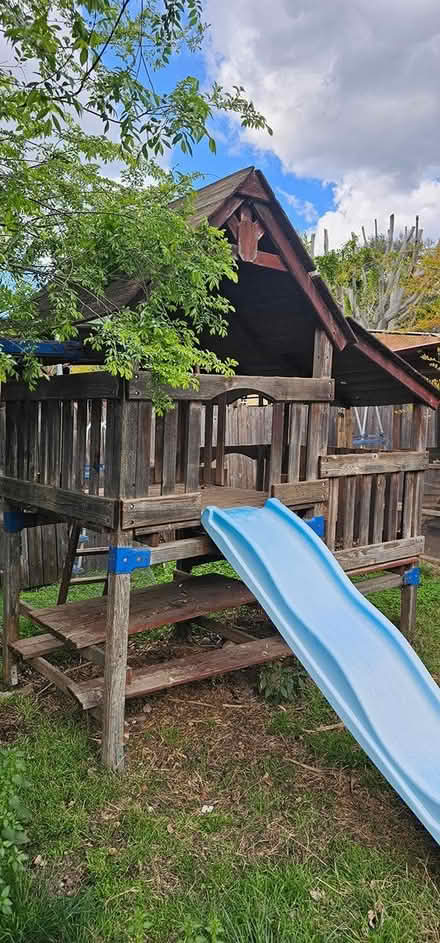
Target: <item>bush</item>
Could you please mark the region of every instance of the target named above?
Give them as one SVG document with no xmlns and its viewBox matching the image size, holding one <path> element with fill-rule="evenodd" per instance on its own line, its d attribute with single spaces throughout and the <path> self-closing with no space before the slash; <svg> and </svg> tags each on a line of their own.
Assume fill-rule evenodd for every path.
<svg viewBox="0 0 440 943">
<path fill-rule="evenodd" d="M 260 672 L 258 682 L 258 692 L 263 695 L 266 701 L 273 704 L 290 703 L 294 702 L 301 696 L 304 685 L 304 678 L 297 668 L 277 662 L 264 666 Z"/>
<path fill-rule="evenodd" d="M 22 795 L 28 786 L 24 773 L 25 765 L 20 754 L 12 749 L 0 754 L 0 914 L 8 916 L 12 913 L 11 883 L 23 869 L 27 857 L 23 850 L 29 839 L 24 826 L 31 816 L 22 800 Z"/>
</svg>

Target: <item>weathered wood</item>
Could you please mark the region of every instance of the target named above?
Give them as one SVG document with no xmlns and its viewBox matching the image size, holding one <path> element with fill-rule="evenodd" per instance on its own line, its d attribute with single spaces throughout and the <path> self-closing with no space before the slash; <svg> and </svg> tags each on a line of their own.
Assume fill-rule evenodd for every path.
<svg viewBox="0 0 440 943">
<path fill-rule="evenodd" d="M 361 581 L 355 583 L 356 589 L 363 595 L 369 595 L 387 589 L 402 587 L 402 576 L 399 574 L 389 573 L 378 577 Z"/>
<path fill-rule="evenodd" d="M 388 482 L 387 495 L 385 503 L 385 520 L 384 539 L 388 541 L 396 539 L 398 526 L 398 504 L 400 480 L 400 474 L 394 473 L 389 476 Z"/>
<path fill-rule="evenodd" d="M 421 450 L 426 450 L 428 425 L 428 408 L 418 403 L 413 406 L 411 437 L 411 444 L 414 449 Z M 421 532 L 422 522 L 422 511 L 424 480 L 424 474 L 419 472 L 415 477 L 413 510 L 412 519 L 411 532 L 413 536 L 417 536 Z"/>
<path fill-rule="evenodd" d="M 338 477 L 350 475 L 367 475 L 392 473 L 407 471 L 425 470 L 428 465 L 428 453 L 417 451 L 385 452 L 356 454 L 330 455 L 323 456 L 320 462 L 320 474 L 321 478 L 330 477 Z"/>
<path fill-rule="evenodd" d="M 335 556 L 342 567 L 348 571 L 353 571 L 377 564 L 379 570 L 381 565 L 394 561 L 398 564 L 400 560 L 414 559 L 424 552 L 424 537 L 410 537 L 408 538 L 382 543 L 363 546 L 347 550 L 336 550 Z"/>
<path fill-rule="evenodd" d="M 283 444 L 284 416 L 284 403 L 274 403 L 272 411 L 272 419 L 271 442 L 269 464 L 269 478 L 268 487 L 281 482 Z"/>
<path fill-rule="evenodd" d="M 215 468 L 215 483 L 220 486 L 224 484 L 224 464 L 225 446 L 226 424 L 226 399 L 222 396 L 219 401 L 217 408 L 217 423 L 216 440 L 215 457 L 216 461 Z"/>
<path fill-rule="evenodd" d="M 68 489 L 72 487 L 73 479 L 73 466 L 74 462 L 73 458 L 74 450 L 74 422 L 73 401 L 67 400 L 62 403 L 62 449 L 61 472 L 61 488 Z"/>
<path fill-rule="evenodd" d="M 90 450 L 89 463 L 90 467 L 89 474 L 89 493 L 93 495 L 98 495 L 100 486 L 101 443 L 102 409 L 102 401 L 98 399 L 94 399 L 91 403 L 90 430 Z"/>
<path fill-rule="evenodd" d="M 72 374 L 53 377 L 49 380 L 41 380 L 32 391 L 27 385 L 19 382 L 10 381 L 2 386 L 2 396 L 6 401 L 31 400 L 46 400 L 51 399 L 55 400 L 104 399 L 112 399 L 120 397 L 121 383 L 119 378 L 103 372 Z"/>
<path fill-rule="evenodd" d="M 199 387 L 195 389 L 185 389 L 168 387 L 163 390 L 175 400 L 208 401 L 228 393 L 236 391 L 243 395 L 247 393 L 260 393 L 266 398 L 273 401 L 320 402 L 330 402 L 334 397 L 334 381 L 327 377 L 302 378 L 292 377 L 235 376 L 228 377 L 201 374 L 198 378 Z M 150 399 L 152 390 L 148 373 L 139 373 L 128 385 L 128 399 Z"/>
<path fill-rule="evenodd" d="M 157 525 L 196 519 L 200 516 L 201 502 L 200 492 L 167 496 L 151 497 L 122 500 L 121 505 L 121 525 L 124 530 L 142 527 L 153 524 Z M 0 480 L 0 494 L 1 492 L 1 478 Z"/>
<path fill-rule="evenodd" d="M 329 483 L 327 479 L 318 479 L 307 481 L 295 481 L 291 482 L 274 484 L 271 489 L 271 496 L 277 498 L 288 506 L 303 505 L 308 503 L 313 504 L 319 502 L 326 502 L 329 497 Z"/>
<path fill-rule="evenodd" d="M 105 495 L 114 498 L 120 497 L 121 479 L 122 428 L 122 403 L 118 400 L 108 400 L 106 407 L 105 461 L 104 486 Z"/>
<path fill-rule="evenodd" d="M 164 664 L 133 670 L 131 682 L 126 685 L 125 698 L 140 697 L 164 689 L 219 675 L 247 667 L 251 665 L 256 665 L 291 655 L 291 650 L 279 636 L 274 636 L 267 639 L 261 639 L 200 654 L 187 656 L 170 661 Z M 100 704 L 102 699 L 102 679 L 93 679 L 75 686 L 74 695 L 85 710 Z"/>
<path fill-rule="evenodd" d="M 162 479 L 163 450 L 164 436 L 164 415 L 159 415 L 155 412 L 155 434 L 154 459 L 153 480 L 155 484 L 160 483 Z"/>
<path fill-rule="evenodd" d="M 78 554 L 78 545 L 81 532 L 81 527 L 77 522 L 72 522 L 69 533 L 66 557 L 64 562 L 60 584 L 57 601 L 57 605 L 62 605 L 66 602 L 69 590 L 75 558 Z"/>
<path fill-rule="evenodd" d="M 127 402 L 123 401 L 121 405 L 121 441 L 119 461 L 120 461 L 120 485 L 119 494 L 127 498 L 136 496 L 136 472 L 137 452 L 138 430 L 138 414 L 139 404 L 132 402 Z M 119 460 L 115 454 L 115 466 Z M 112 496 L 117 497 L 119 493 L 116 493 Z"/>
<path fill-rule="evenodd" d="M 343 545 L 347 550 L 353 546 L 354 528 L 355 503 L 356 491 L 356 477 L 352 476 L 348 476 L 345 480 L 345 489 L 343 515 Z"/>
<path fill-rule="evenodd" d="M 204 437 L 203 460 L 204 464 L 203 479 L 205 485 L 211 484 L 212 478 L 213 446 L 213 410 L 214 408 L 212 403 L 208 403 L 205 408 L 205 426 Z"/>
<path fill-rule="evenodd" d="M 0 476 L 0 495 L 15 504 L 24 505 L 40 508 L 53 512 L 60 516 L 80 521 L 93 527 L 112 528 L 118 525 L 119 503 L 111 498 L 88 495 L 46 485 L 41 485 L 35 482 L 28 482 L 13 478 Z"/>
<path fill-rule="evenodd" d="M 122 772 L 124 764 L 124 727 L 128 634 L 130 603 L 130 573 L 109 573 L 106 621 L 106 631 L 105 668 L 102 692 L 103 718 L 102 762 L 105 767 L 115 772 Z M 118 530 L 111 535 L 110 546 L 126 546 L 129 542 L 129 537 Z"/>
<path fill-rule="evenodd" d="M 402 505 L 402 525 L 401 529 L 402 533 L 402 537 L 411 537 L 413 528 L 412 526 L 413 518 L 414 502 L 415 480 L 414 472 L 406 472 L 404 479 L 404 483 Z"/>
<path fill-rule="evenodd" d="M 44 656 L 52 652 L 64 648 L 64 642 L 56 638 L 51 634 L 47 633 L 41 635 L 23 638 L 10 642 L 10 646 L 16 655 L 26 661 L 39 656 Z"/>
<path fill-rule="evenodd" d="M 227 608 L 233 608 L 255 602 L 252 593 L 241 581 L 214 574 L 192 576 L 184 581 L 154 585 L 131 593 L 128 631 L 129 635 L 220 611 Z M 63 606 L 40 609 L 21 608 L 34 623 L 51 632 L 69 647 L 78 650 L 94 644 L 99 644 L 106 640 L 106 598 L 96 597 L 85 601 L 67 603 Z"/>
<path fill-rule="evenodd" d="M 108 581 L 106 575 L 89 575 L 91 576 L 78 577 L 72 578 L 70 582 L 70 586 L 77 585 L 86 585 L 104 582 Z"/>
<path fill-rule="evenodd" d="M 138 425 L 136 455 L 136 496 L 148 495 L 150 483 L 151 443 L 152 421 L 152 403 L 147 401 L 141 401 L 138 406 Z"/>
<path fill-rule="evenodd" d="M 249 205 L 243 204 L 240 213 L 240 220 L 238 226 L 238 253 L 240 258 L 246 262 L 254 262 L 257 255 L 258 242 L 261 237 L 261 227 L 259 223 L 252 220 L 252 213 Z"/>
<path fill-rule="evenodd" d="M 54 666 L 44 658 L 40 656 L 29 660 L 32 668 L 42 675 L 64 693 L 70 695 L 75 693 L 76 687 L 76 683 L 65 674 L 59 668 Z"/>
<path fill-rule="evenodd" d="M 288 481 L 295 481 L 299 479 L 300 475 L 301 447 L 304 424 L 304 407 L 300 405 L 290 404 L 290 423 L 289 434 L 288 457 L 288 467 L 287 471 L 288 477 Z"/>
<path fill-rule="evenodd" d="M 161 491 L 162 495 L 166 495 L 174 493 L 176 489 L 176 469 L 177 447 L 178 423 L 178 411 L 176 406 L 164 415 L 163 429 L 162 470 Z"/>
<path fill-rule="evenodd" d="M 76 446 L 74 460 L 75 460 L 74 479 L 74 488 L 77 490 L 82 490 L 84 483 L 86 456 L 87 422 L 88 418 L 88 405 L 87 400 L 83 399 L 77 402 L 76 423 Z"/>
<path fill-rule="evenodd" d="M 409 640 L 413 642 L 416 625 L 417 585 L 403 585 L 401 592 L 400 617 L 400 632 Z"/>
<path fill-rule="evenodd" d="M 232 625 L 216 619 L 212 619 L 208 617 L 199 617 L 192 623 L 199 627 L 212 633 L 217 634 L 221 637 L 239 644 L 255 640 L 255 636 L 238 626 Z"/>
<path fill-rule="evenodd" d="M 19 638 L 19 602 L 21 578 L 21 533 L 4 533 L 4 540 L 3 597 L 4 601 L 3 622 L 3 643 L 2 647 L 3 667 L 3 679 L 5 684 L 15 686 L 18 682 L 17 665 L 16 658 L 9 644 Z M 9 505 L 5 504 L 4 511 L 9 511 L 14 509 Z"/>
<path fill-rule="evenodd" d="M 412 375 L 403 363 L 401 367 L 397 361 L 390 357 L 388 351 L 383 352 L 372 344 L 365 341 L 358 335 L 356 339 L 356 348 L 370 360 L 373 360 L 377 365 L 393 375 L 398 382 L 402 383 L 404 387 L 416 396 L 418 400 L 437 410 L 438 402 L 438 396 L 430 391 L 428 387 L 417 379 L 418 375 L 416 371 Z"/>
<path fill-rule="evenodd" d="M 386 480 L 385 475 L 376 475 L 374 482 L 374 509 L 372 525 L 372 543 L 375 544 L 382 542 L 384 525 L 385 499 L 385 490 Z"/>
<path fill-rule="evenodd" d="M 184 484 L 185 492 L 196 492 L 200 486 L 200 456 L 201 434 L 201 412 L 202 406 L 200 402 L 190 402 L 188 405 L 187 418 L 187 427 L 185 457 L 184 480 Z"/>
<path fill-rule="evenodd" d="M 181 560 L 190 557 L 197 557 L 209 555 L 219 555 L 218 549 L 211 539 L 205 535 L 201 537 L 185 538 L 161 544 L 155 548 L 151 547 L 151 565 L 165 562 Z"/>
<path fill-rule="evenodd" d="M 326 539 L 327 545 L 332 552 L 335 548 L 336 542 L 336 532 L 338 515 L 339 499 L 339 479 L 332 479 L 329 484 L 328 503 L 328 509 L 326 533 Z"/>
<path fill-rule="evenodd" d="M 358 539 L 361 546 L 368 544 L 369 540 L 370 518 L 370 513 L 372 489 L 372 476 L 362 476 L 359 481 L 358 490 L 359 488 L 359 500 Z"/>
</svg>

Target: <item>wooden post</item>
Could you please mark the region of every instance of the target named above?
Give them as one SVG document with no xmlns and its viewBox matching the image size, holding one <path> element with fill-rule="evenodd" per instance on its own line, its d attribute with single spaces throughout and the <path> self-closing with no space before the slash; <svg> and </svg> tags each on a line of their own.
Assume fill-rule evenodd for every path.
<svg viewBox="0 0 440 943">
<path fill-rule="evenodd" d="M 403 585 L 401 589 L 400 622 L 400 630 L 405 637 L 410 641 L 414 640 L 416 622 L 417 585 Z"/>
<path fill-rule="evenodd" d="M 428 427 L 428 407 L 421 404 L 415 404 L 413 407 L 412 418 L 411 441 L 411 447 L 416 450 L 424 451 L 426 447 Z M 412 536 L 417 536 L 421 533 L 422 519 L 422 509 L 424 485 L 424 471 L 414 473 L 414 494 L 411 533 Z"/>
<path fill-rule="evenodd" d="M 307 436 L 306 471 L 306 479 L 315 479 L 319 477 L 319 461 L 321 456 L 327 453 L 330 403 L 312 403 L 309 408 L 309 418 Z M 333 348 L 331 342 L 323 329 L 316 327 L 315 332 L 313 366 L 313 377 L 330 377 L 332 372 L 332 366 Z M 313 511 L 314 514 L 323 514 L 327 509 L 327 505 L 316 504 Z"/>
<path fill-rule="evenodd" d="M 105 767 L 119 773 L 124 770 L 124 737 L 125 693 L 127 666 L 128 628 L 130 601 L 130 573 L 108 573 L 108 585 L 106 635 L 103 704 L 103 724 L 102 761 Z M 106 458 L 109 462 L 110 467 L 107 479 L 107 492 L 109 496 L 118 498 L 129 496 L 132 488 L 133 470 L 130 466 L 129 457 L 133 450 L 132 437 L 137 435 L 137 426 L 131 421 L 129 405 L 124 389 L 121 401 L 113 401 L 111 419 L 111 441 L 106 443 Z M 118 528 L 110 535 L 110 548 L 128 546 L 131 540 L 129 535 Z"/>
<path fill-rule="evenodd" d="M 103 700 L 103 721 L 102 762 L 105 767 L 115 772 L 122 773 L 124 766 L 124 737 L 125 695 L 127 660 L 129 611 L 130 597 L 130 573 L 110 573 L 108 579 L 107 616 Z M 110 546 L 119 547 L 128 545 L 130 541 L 126 532 L 116 531 L 111 535 Z"/>
<path fill-rule="evenodd" d="M 402 530 L 402 536 L 410 535 L 417 536 L 421 533 L 422 521 L 422 511 L 424 480 L 424 472 L 406 473 Z M 401 609 L 400 628 L 403 634 L 410 640 L 414 639 L 416 620 L 417 585 L 404 585 L 401 590 Z M 418 403 L 413 406 L 412 414 L 411 447 L 416 450 L 424 451 L 426 447 L 428 424 L 428 409 L 425 405 Z"/>
<path fill-rule="evenodd" d="M 8 644 L 19 637 L 19 606 L 21 567 L 21 532 L 17 533 L 5 533 L 5 554 L 3 584 L 4 606 L 3 629 L 3 679 L 6 684 L 14 686 L 18 684 L 17 661 Z M 11 506 L 5 503 L 4 511 L 12 510 Z"/>
</svg>

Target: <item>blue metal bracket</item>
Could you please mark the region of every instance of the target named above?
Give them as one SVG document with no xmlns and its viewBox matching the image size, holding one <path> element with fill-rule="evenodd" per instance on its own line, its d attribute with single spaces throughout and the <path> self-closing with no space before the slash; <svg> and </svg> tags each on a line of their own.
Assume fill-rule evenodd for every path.
<svg viewBox="0 0 440 943">
<path fill-rule="evenodd" d="M 404 572 L 402 582 L 406 586 L 419 585 L 421 581 L 421 572 L 419 566 L 414 566 Z"/>
<path fill-rule="evenodd" d="M 23 511 L 20 511 L 5 511 L 3 514 L 3 518 L 4 530 L 8 533 L 19 533 L 25 526 L 25 515 Z"/>
<path fill-rule="evenodd" d="M 108 572 L 114 574 L 130 573 L 139 568 L 146 568 L 150 566 L 151 562 L 151 550 L 146 548 L 120 547 L 111 547 L 109 551 L 108 560 Z"/>
<path fill-rule="evenodd" d="M 316 516 L 307 520 L 306 522 L 319 537 L 324 538 L 325 532 L 325 520 L 323 516 Z"/>
</svg>

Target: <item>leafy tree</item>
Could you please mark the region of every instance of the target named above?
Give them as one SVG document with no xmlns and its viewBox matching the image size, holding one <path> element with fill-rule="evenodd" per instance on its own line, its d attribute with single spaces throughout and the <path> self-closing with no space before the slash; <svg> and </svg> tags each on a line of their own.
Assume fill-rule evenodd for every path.
<svg viewBox="0 0 440 943">
<path fill-rule="evenodd" d="M 218 293 L 222 278 L 236 278 L 231 252 L 221 234 L 204 224 L 193 230 L 190 225 L 192 178 L 162 172 L 157 163 L 168 148 L 179 147 L 188 154 L 203 137 L 215 151 L 210 125 L 215 111 L 236 113 L 244 126 L 271 130 L 239 86 L 229 92 L 216 85 L 205 92 L 191 75 L 167 90 L 163 73 L 172 58 L 184 49 L 194 52 L 200 48 L 206 31 L 199 0 L 24 0 L 19 4 L 6 0 L 0 5 L 0 31 L 7 48 L 0 67 L 0 306 L 3 334 L 28 339 L 30 345 L 24 373 L 31 383 L 40 372 L 31 348 L 36 339 L 54 337 L 63 340 L 76 336 L 80 313 L 79 296 L 103 298 L 106 285 L 115 277 L 138 278 L 145 290 L 138 306 L 123 309 L 116 319 L 105 313 L 92 328 L 91 345 L 104 351 L 107 368 L 128 377 L 136 366 L 152 368 L 156 381 L 189 384 L 195 367 L 226 372 L 232 368 L 199 347 L 201 330 L 224 334 L 229 303 Z M 15 370 L 13 358 L 0 357 L 0 373 L 3 378 Z M 46 285 L 50 304 L 40 306 L 37 290 Z"/>
<path fill-rule="evenodd" d="M 396 238 L 394 232 L 394 216 L 392 214 L 387 235 L 379 234 L 375 222 L 375 235 L 367 239 L 364 227 L 362 231 L 362 240 L 354 233 L 342 248 L 330 251 L 327 232 L 324 241 L 324 254 L 315 257 L 316 267 L 328 283 L 346 314 L 354 317 L 367 328 L 381 330 L 406 327 L 419 322 L 426 305 L 433 311 L 437 306 L 438 287 L 440 283 L 440 253 L 423 243 L 423 231 L 419 229 L 418 217 L 414 226 Z M 314 237 L 308 240 L 309 249 L 314 250 Z"/>
</svg>

